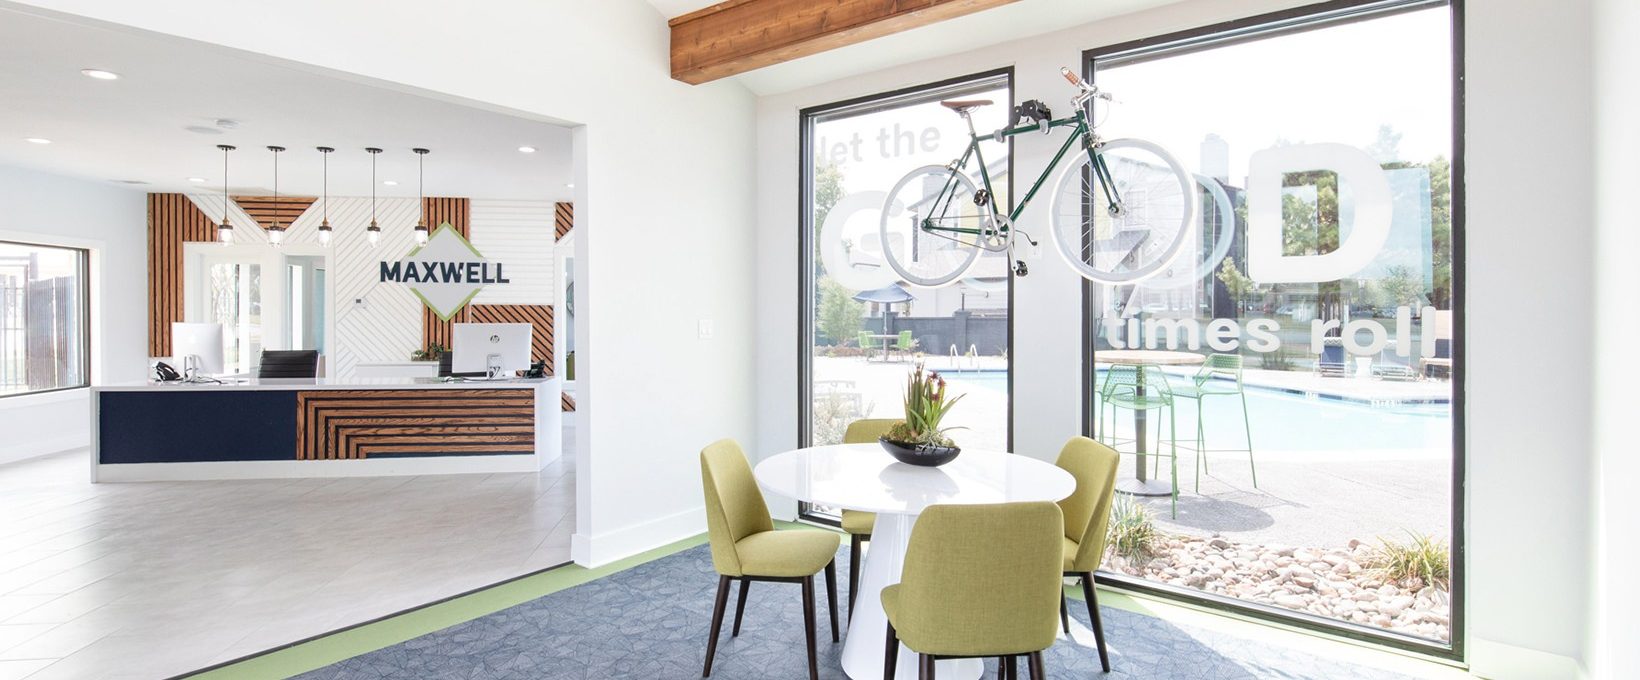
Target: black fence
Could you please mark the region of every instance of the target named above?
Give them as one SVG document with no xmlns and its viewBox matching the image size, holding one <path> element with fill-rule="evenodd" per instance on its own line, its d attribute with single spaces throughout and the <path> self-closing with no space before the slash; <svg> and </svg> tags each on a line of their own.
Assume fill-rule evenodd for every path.
<svg viewBox="0 0 1640 680">
<path fill-rule="evenodd" d="M 896 334 L 909 329 L 917 342 L 917 351 L 931 355 L 947 355 L 954 345 L 958 354 L 966 354 L 972 345 L 981 356 L 994 356 L 1004 354 L 1008 348 L 1008 320 L 1007 316 L 976 315 L 971 311 L 961 310 L 948 317 L 902 317 L 892 312 L 887 314 L 886 326 L 883 316 L 865 318 L 864 329 L 871 333 Z"/>
</svg>

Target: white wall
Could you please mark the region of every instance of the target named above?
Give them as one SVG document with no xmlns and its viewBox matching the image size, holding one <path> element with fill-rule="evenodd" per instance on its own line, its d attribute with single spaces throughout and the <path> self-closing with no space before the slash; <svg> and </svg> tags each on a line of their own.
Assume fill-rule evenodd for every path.
<svg viewBox="0 0 1640 680">
<path fill-rule="evenodd" d="M 72 179 L 0 165 L 0 239 L 87 248 L 91 250 L 92 380 L 96 383 L 142 380 L 146 369 L 146 198 L 142 191 L 99 182 Z M 0 398 L 0 463 L 88 445 L 89 390 L 73 390 L 55 393 Z"/>
<path fill-rule="evenodd" d="M 264 5 L 195 0 L 131 3 L 120 0 L 30 0 L 6 6 L 41 8 L 233 47 L 321 68 L 582 125 L 575 130 L 578 318 L 577 528 L 572 549 L 578 563 L 600 564 L 704 529 L 697 452 L 716 437 L 751 438 L 752 416 L 752 260 L 752 97 L 733 81 L 693 87 L 670 79 L 666 20 L 643 0 L 503 0 L 452 6 L 435 0 L 408 0 L 383 13 L 375 3 L 292 0 L 269 12 Z M 697 320 L 715 321 L 713 338 L 697 338 Z"/>
<path fill-rule="evenodd" d="M 1640 4 L 1629 0 L 1601 0 L 1595 4 L 1595 64 L 1597 161 L 1596 308 L 1605 313 L 1597 319 L 1594 361 L 1598 366 L 1627 368 L 1633 360 L 1629 342 L 1640 335 L 1640 317 L 1632 313 L 1634 292 L 1640 291 L 1640 271 L 1632 260 L 1640 250 L 1640 231 L 1636 231 L 1631 198 L 1640 178 L 1634 155 L 1640 143 L 1640 56 Z M 1611 370 L 1596 372 L 1594 449 L 1599 453 L 1592 480 L 1596 503 L 1594 576 L 1591 589 L 1593 633 L 1590 637 L 1589 663 L 1595 677 L 1613 680 L 1640 676 L 1640 646 L 1634 644 L 1640 628 L 1640 583 L 1634 576 L 1640 555 L 1640 495 L 1633 492 L 1632 481 L 1640 478 L 1640 457 L 1636 457 L 1632 422 L 1636 400 L 1630 389 L 1633 383 L 1633 370 Z"/>
<path fill-rule="evenodd" d="M 1467 2 L 1467 318 L 1467 631 L 1468 659 L 1477 673 L 1491 677 L 1574 677 L 1583 663 L 1590 590 L 1590 396 L 1593 281 L 1587 264 L 1594 254 L 1592 108 L 1589 0 L 1486 0 Z M 806 107 L 1013 65 L 1017 97 L 1062 105 L 1068 94 L 1057 68 L 1079 66 L 1082 50 L 1306 4 L 1296 0 L 1194 1 L 1114 18 L 1033 38 L 759 99 L 758 106 L 758 450 L 774 453 L 797 442 L 797 277 L 790 265 L 797 249 L 798 111 Z M 1080 427 L 1079 289 L 1073 273 L 1055 261 L 1031 261 L 1031 275 L 1015 284 L 1014 450 L 1047 459 Z M 1024 136 L 1015 144 L 1015 167 L 1042 167 L 1051 157 L 1053 140 Z M 1026 211 L 1020 226 L 1033 233 L 1047 233 L 1044 211 Z M 1529 208 L 1528 196 L 1549 197 L 1553 210 Z"/>
</svg>

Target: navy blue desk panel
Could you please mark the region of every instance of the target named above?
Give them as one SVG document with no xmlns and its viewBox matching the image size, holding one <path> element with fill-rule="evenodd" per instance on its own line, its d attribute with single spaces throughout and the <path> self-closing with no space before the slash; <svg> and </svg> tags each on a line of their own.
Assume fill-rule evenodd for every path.
<svg viewBox="0 0 1640 680">
<path fill-rule="evenodd" d="M 292 390 L 176 390 L 155 389 L 135 391 L 107 391 L 99 393 L 99 462 L 104 464 L 287 460 L 296 460 L 296 392 Z"/>
</svg>

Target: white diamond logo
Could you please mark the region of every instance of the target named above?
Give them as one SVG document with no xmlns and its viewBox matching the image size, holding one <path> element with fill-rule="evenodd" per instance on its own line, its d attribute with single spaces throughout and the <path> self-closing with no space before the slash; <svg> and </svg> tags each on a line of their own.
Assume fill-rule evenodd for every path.
<svg viewBox="0 0 1640 680">
<path fill-rule="evenodd" d="M 501 263 L 489 261 L 480 254 L 463 235 L 446 223 L 440 225 L 425 245 L 417 248 L 400 262 L 381 262 L 381 280 L 401 282 L 409 285 L 413 293 L 442 320 L 448 321 L 465 306 L 487 285 L 509 283 L 504 274 Z"/>
</svg>

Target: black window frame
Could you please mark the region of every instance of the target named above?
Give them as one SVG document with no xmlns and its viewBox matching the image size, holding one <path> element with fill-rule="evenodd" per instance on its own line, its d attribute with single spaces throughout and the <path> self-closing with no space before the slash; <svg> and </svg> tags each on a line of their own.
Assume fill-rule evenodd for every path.
<svg viewBox="0 0 1640 680">
<path fill-rule="evenodd" d="M 817 118 L 845 112 L 858 115 L 894 108 L 907 102 L 937 99 L 938 92 L 965 89 L 999 79 L 1005 81 L 1009 100 L 994 105 L 1013 107 L 1016 97 L 1014 68 L 1009 66 L 803 108 L 798 111 L 799 187 L 798 213 L 799 236 L 797 277 L 799 282 L 797 328 L 798 366 L 798 430 L 795 445 L 799 448 L 812 446 L 813 385 L 812 365 L 814 342 L 813 316 L 814 312 L 812 183 L 813 175 L 812 128 Z M 1014 373 L 1010 357 L 1006 386 L 1008 398 L 1006 418 L 1007 447 L 1012 450 L 1014 427 Z M 1011 354 L 1014 343 L 1014 275 L 1010 266 L 1008 277 L 1007 300 L 1008 310 L 1007 341 Z M 810 503 L 799 501 L 798 519 L 833 526 L 840 526 L 838 519 L 810 512 Z M 1011 136 L 1006 142 L 1008 146 L 1008 193 L 1011 211 L 1014 194 L 1014 148 Z"/>
<path fill-rule="evenodd" d="M 82 381 L 75 385 L 0 394 L 0 404 L 6 399 L 26 397 L 90 388 L 92 381 L 92 373 L 95 359 L 91 351 L 93 290 L 92 285 L 91 250 L 84 247 L 20 240 L 9 238 L 0 238 L 0 245 L 4 245 L 72 252 L 77 256 L 79 263 L 81 298 L 79 314 L 81 318 L 79 343 L 81 351 L 81 369 Z"/>
<path fill-rule="evenodd" d="M 1104 571 L 1095 573 L 1099 584 L 1324 634 L 1459 662 L 1464 660 L 1466 563 L 1464 558 L 1465 400 L 1465 246 L 1466 226 L 1464 178 L 1464 0 L 1335 0 L 1084 50 L 1082 57 L 1083 77 L 1095 83 L 1096 62 L 1116 60 L 1130 63 L 1443 6 L 1450 12 L 1452 75 L 1451 129 L 1453 141 L 1451 171 L 1453 337 L 1451 342 L 1452 442 L 1450 568 L 1450 631 L 1448 644 L 1362 625 Z M 1090 311 L 1097 284 L 1084 280 L 1082 292 L 1083 344 L 1092 356 L 1098 321 Z M 1092 395 L 1083 392 L 1083 434 L 1091 433 L 1094 416 Z M 1082 361 L 1083 385 L 1093 385 L 1095 366 L 1092 360 Z"/>
</svg>

